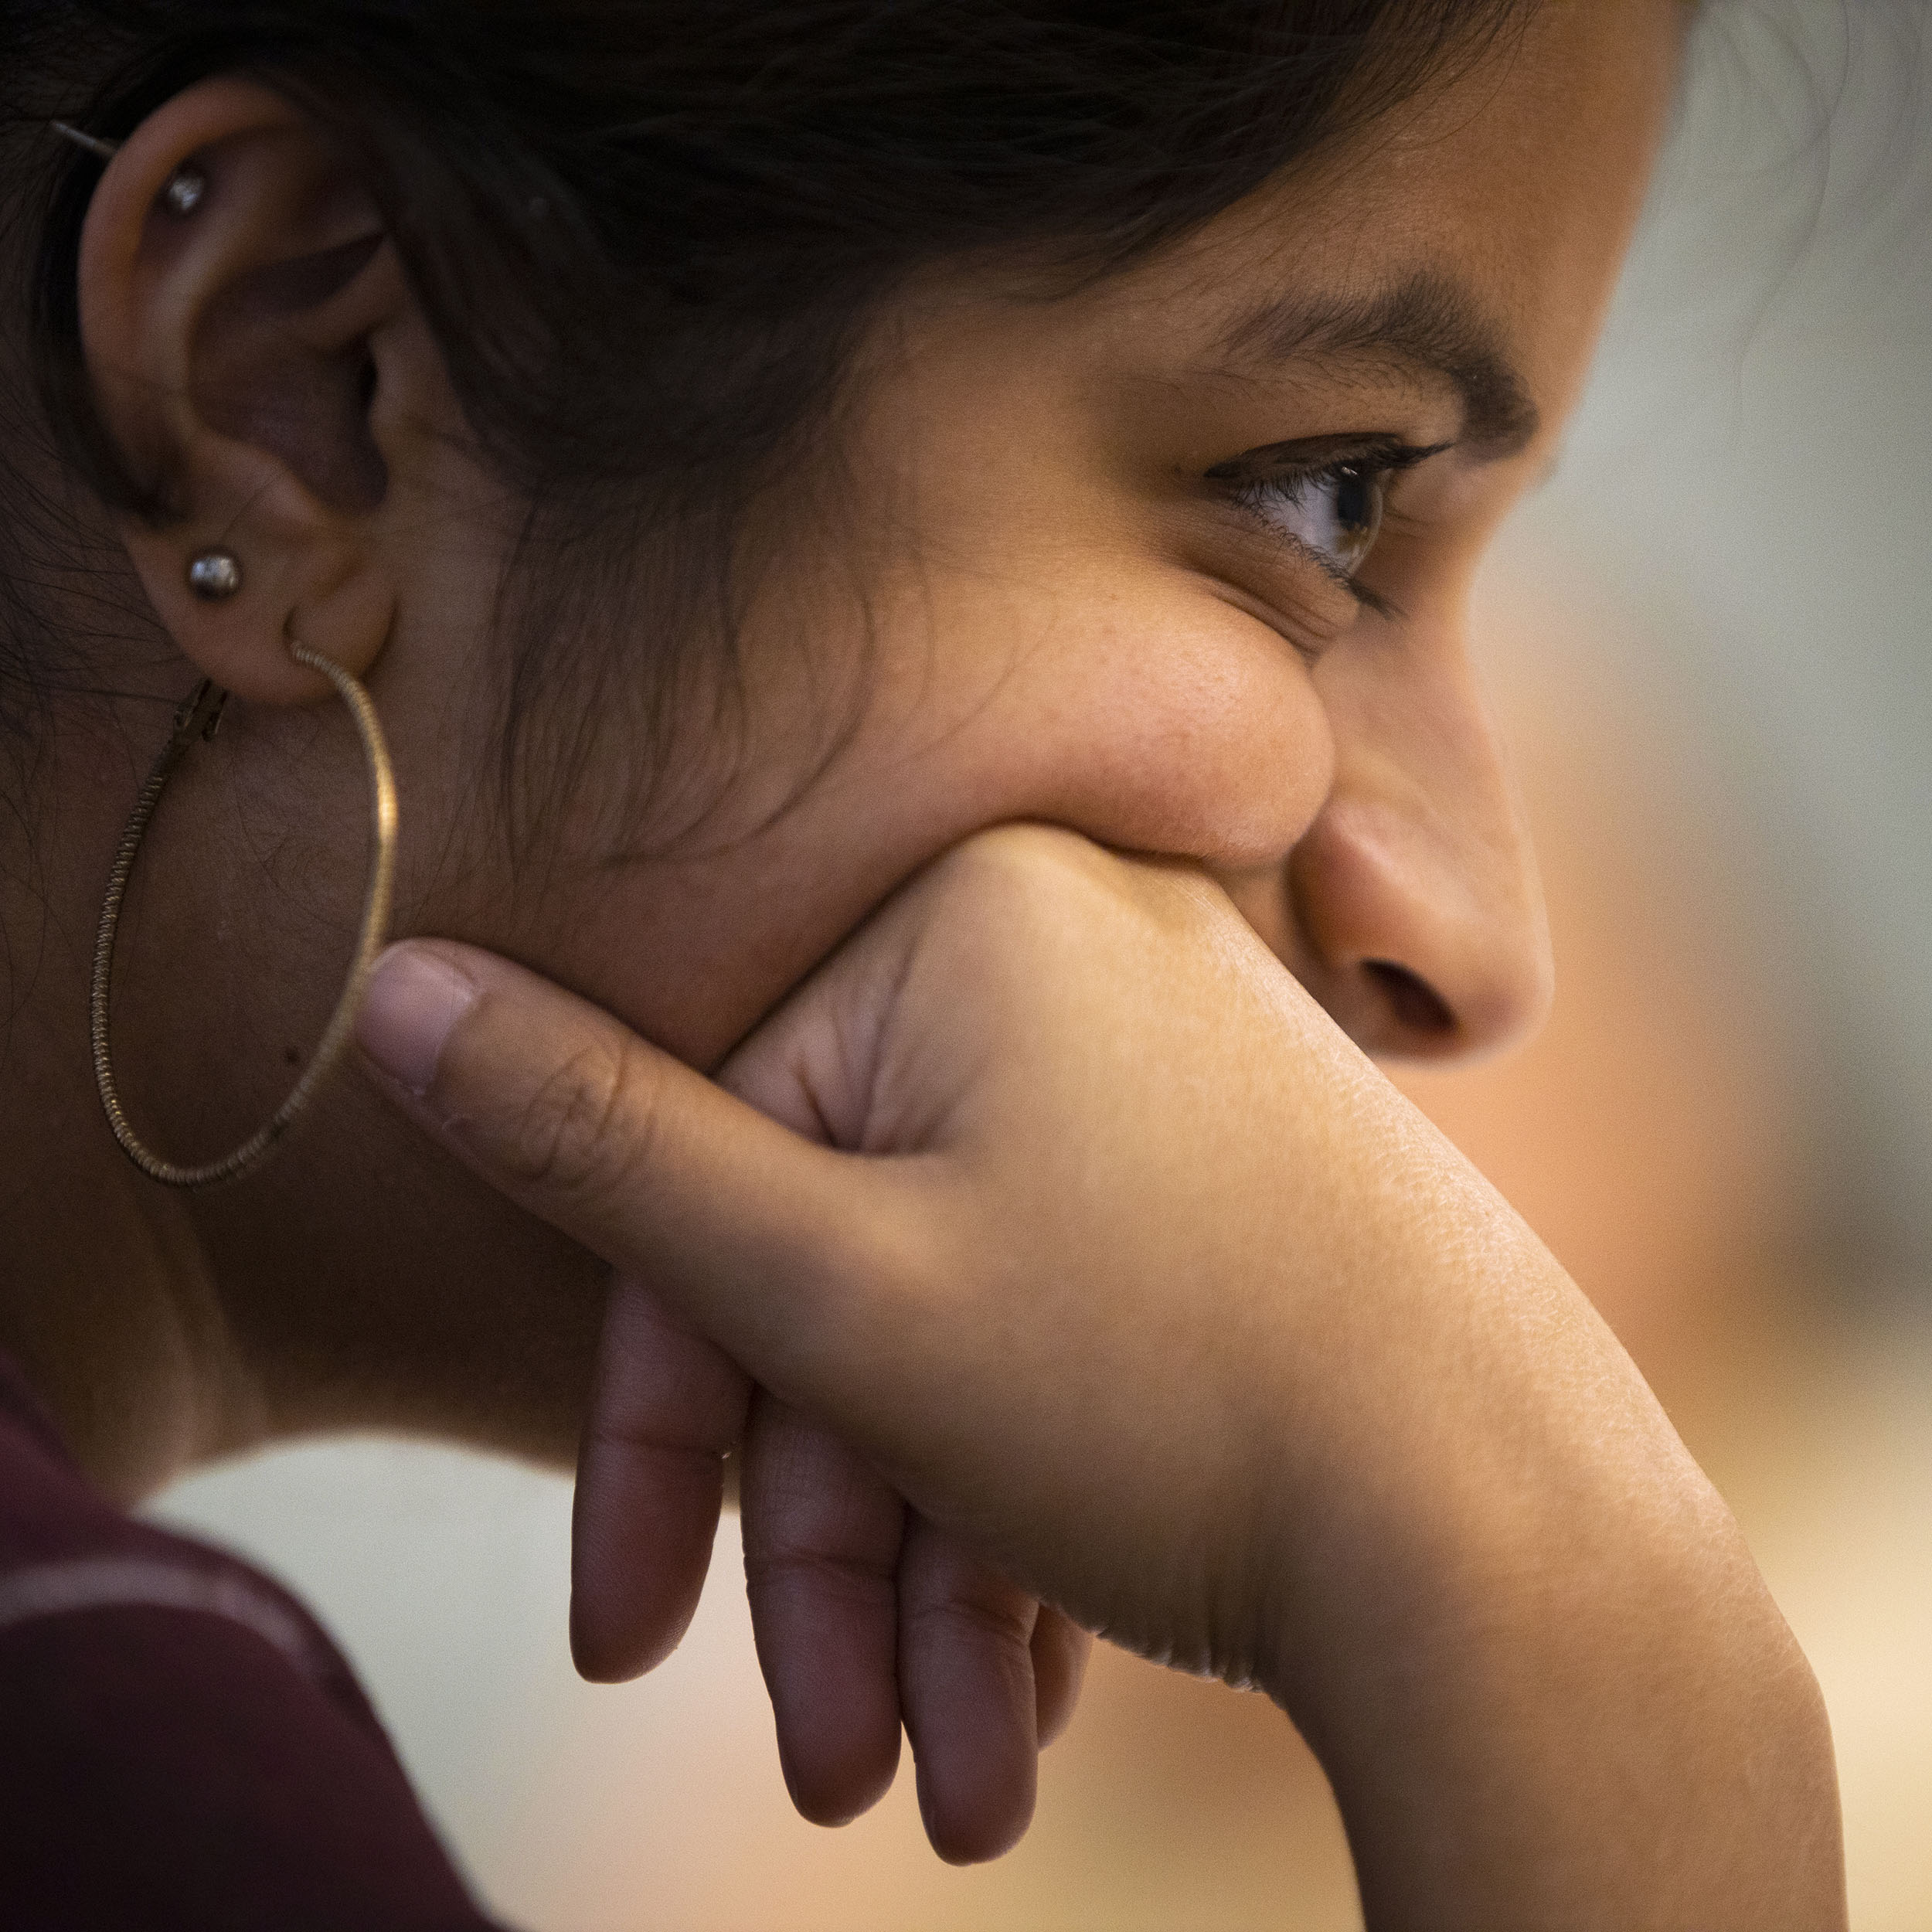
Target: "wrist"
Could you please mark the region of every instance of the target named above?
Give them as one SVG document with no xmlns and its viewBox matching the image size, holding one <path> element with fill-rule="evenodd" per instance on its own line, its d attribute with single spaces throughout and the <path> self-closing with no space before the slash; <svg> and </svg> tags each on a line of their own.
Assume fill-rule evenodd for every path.
<svg viewBox="0 0 1932 1932">
<path fill-rule="evenodd" d="M 1267 1642 L 1263 1678 L 1324 1761 L 1348 1826 L 1369 1925 L 1828 1927 L 1844 1923 L 1842 1849 L 1828 1727 L 1816 1685 L 1724 1506 L 1672 1437 L 1643 1456 L 1611 1455 L 1586 1430 L 1571 1457 L 1549 1454 L 1505 1483 L 1481 1451 L 1417 1468 L 1400 1505 L 1386 1488 L 1375 1524 L 1329 1519 L 1325 1534 L 1284 1540 L 1297 1557 L 1274 1599 L 1287 1608 Z"/>
</svg>

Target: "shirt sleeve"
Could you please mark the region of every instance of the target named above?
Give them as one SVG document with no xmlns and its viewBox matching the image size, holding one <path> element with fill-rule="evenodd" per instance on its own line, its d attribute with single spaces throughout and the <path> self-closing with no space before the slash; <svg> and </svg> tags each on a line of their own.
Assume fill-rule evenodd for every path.
<svg viewBox="0 0 1932 1932">
<path fill-rule="evenodd" d="M 478 1909 L 421 1808 L 385 1731 L 340 1650 L 294 1596 L 234 1555 L 130 1518 L 92 1490 L 15 1365 L 0 1354 L 0 1927 L 16 1932 L 498 1932 Z"/>
<path fill-rule="evenodd" d="M 124 1603 L 67 1610 L 22 1621 L 0 1633 L 0 1886 L 5 1923 L 41 1932 L 492 1932 L 434 1834 L 381 1731 L 329 1696 L 264 1634 L 229 1616 L 194 1607 Z"/>
</svg>

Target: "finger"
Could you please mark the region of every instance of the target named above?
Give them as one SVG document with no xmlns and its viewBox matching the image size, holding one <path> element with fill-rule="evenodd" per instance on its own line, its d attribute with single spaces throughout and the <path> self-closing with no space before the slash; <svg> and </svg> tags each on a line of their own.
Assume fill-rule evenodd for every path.
<svg viewBox="0 0 1932 1932">
<path fill-rule="evenodd" d="M 942 1859 L 961 1864 L 996 1858 L 1019 1842 L 1031 1820 L 1035 1804 L 1039 1732 L 1032 1641 L 1039 1606 L 1034 1599 L 974 1558 L 952 1540 L 916 1516 L 909 1523 L 898 1574 L 900 1701 L 916 1759 L 920 1804 L 928 1837 Z"/>
<path fill-rule="evenodd" d="M 854 1284 L 890 1280 L 894 1260 L 923 1237 L 912 1213 L 894 1213 L 893 1191 L 872 1165 L 809 1143 L 641 1039 L 608 1015 L 506 961 L 449 941 L 410 941 L 391 947 L 378 961 L 358 1026 L 362 1049 L 391 1097 L 420 1124 L 510 1197 L 639 1279 L 719 1343 L 762 1384 L 779 1389 L 852 1379 L 865 1332 L 847 1320 Z"/>
<path fill-rule="evenodd" d="M 759 1396 L 747 1433 L 740 1499 L 747 1587 L 759 1658 L 774 1707 L 781 1764 L 794 1805 L 806 1818 L 825 1825 L 845 1823 L 871 1807 L 892 1785 L 900 1746 L 896 1585 L 905 1512 L 896 1495 L 829 1434 L 769 1396 Z"/>
<path fill-rule="evenodd" d="M 570 1641 L 579 1672 L 594 1682 L 623 1682 L 654 1667 L 676 1647 L 695 1612 L 708 1570 L 723 1499 L 724 1458 L 743 1433 L 750 1389 L 746 1378 L 726 1355 L 679 1321 L 640 1284 L 619 1277 L 607 1303 L 592 1408 L 579 1458 L 573 1524 Z"/>
<path fill-rule="evenodd" d="M 1051 1607 L 1042 1606 L 1034 1628 L 1031 1645 L 1036 1691 L 1038 1743 L 1041 1750 L 1056 1740 L 1068 1727 L 1077 1704 L 1094 1641 L 1090 1634 Z"/>
</svg>

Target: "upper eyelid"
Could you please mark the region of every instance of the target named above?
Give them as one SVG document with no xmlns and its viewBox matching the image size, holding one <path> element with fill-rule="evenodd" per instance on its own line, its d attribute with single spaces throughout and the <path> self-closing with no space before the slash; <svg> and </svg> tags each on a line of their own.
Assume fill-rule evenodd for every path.
<svg viewBox="0 0 1932 1932">
<path fill-rule="evenodd" d="M 1344 436 L 1308 438 L 1261 446 L 1211 466 L 1202 474 L 1206 481 L 1219 483 L 1260 483 L 1284 478 L 1318 476 L 1353 464 L 1385 472 L 1403 472 L 1456 447 L 1452 441 L 1419 446 L 1394 436 Z"/>
</svg>

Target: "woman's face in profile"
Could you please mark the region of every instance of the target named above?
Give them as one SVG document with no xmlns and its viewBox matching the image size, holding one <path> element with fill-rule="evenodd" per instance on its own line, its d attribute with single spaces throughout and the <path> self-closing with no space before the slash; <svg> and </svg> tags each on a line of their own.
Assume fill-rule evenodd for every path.
<svg viewBox="0 0 1932 1932">
<path fill-rule="evenodd" d="M 1502 1043 L 1539 1017 L 1549 978 L 1539 890 L 1466 662 L 1465 594 L 1496 522 L 1552 458 L 1641 201 L 1677 69 L 1682 0 L 1596 0 L 1530 8 L 1521 32 L 1162 251 L 1080 284 L 1058 264 L 939 263 L 873 315 L 819 432 L 785 473 L 762 479 L 737 556 L 730 650 L 682 631 L 650 583 L 658 536 L 617 566 L 583 546 L 540 558 L 596 624 L 556 645 L 529 737 L 531 796 L 556 799 L 516 854 L 495 810 L 505 683 L 492 627 L 528 509 L 475 453 L 431 325 L 338 152 L 280 96 L 219 77 L 172 99 L 131 135 L 90 205 L 79 261 L 80 333 L 104 425 L 124 450 L 168 452 L 247 562 L 244 595 L 203 607 L 183 587 L 181 529 L 129 521 L 121 532 L 143 590 L 200 668 L 243 697 L 219 756 L 185 770 L 143 863 L 150 877 L 196 882 L 119 1006 L 135 1103 L 172 1141 L 229 1142 L 250 1131 L 339 988 L 338 949 L 315 944 L 313 910 L 357 903 L 363 779 L 338 718 L 231 676 L 286 680 L 285 630 L 362 664 L 396 752 L 404 818 L 398 929 L 468 940 L 520 958 L 699 1066 L 713 1066 L 901 884 L 975 830 L 1026 818 L 1211 870 L 1281 958 L 1366 1048 L 1429 1058 Z M 307 1427 L 376 1418 L 568 1454 L 603 1300 L 603 1271 L 428 1148 L 369 1090 L 346 1087 L 260 1183 L 182 1210 L 223 1291 L 262 1331 L 243 1352 L 277 1366 L 274 1405 Z M 289 260 L 329 260 L 354 240 L 366 269 L 288 321 L 257 300 Z M 213 155 L 217 192 L 196 223 L 160 222 L 141 168 Z M 128 659 L 128 680 L 178 692 L 182 665 Z M 171 954 L 193 971 L 200 1006 L 184 1015 L 162 967 Z M 671 667 L 658 713 L 629 702 Z M 250 937 L 210 958 L 209 923 Z M 559 733 L 582 754 L 542 769 Z"/>
<path fill-rule="evenodd" d="M 1497 521 L 1553 459 L 1638 206 L 1671 89 L 1682 22 L 1677 0 L 1545 9 L 1518 48 L 1410 105 L 1311 173 L 1274 184 L 1149 264 L 1067 294 L 1014 274 L 933 274 L 879 319 L 838 417 L 828 473 L 768 498 L 734 679 L 730 753 L 694 750 L 661 821 L 557 873 L 539 938 L 519 947 L 698 1062 L 713 1060 L 901 879 L 978 827 L 1028 817 L 1211 867 L 1287 963 L 1371 1050 L 1434 1056 L 1498 1043 L 1534 1025 L 1545 1004 L 1549 968 L 1534 868 L 1472 684 L 1462 625 L 1469 580 Z M 672 742 L 714 748 L 719 737 L 709 702 Z M 608 770 L 614 797 L 636 777 Z"/>
</svg>

